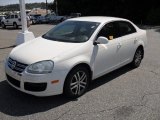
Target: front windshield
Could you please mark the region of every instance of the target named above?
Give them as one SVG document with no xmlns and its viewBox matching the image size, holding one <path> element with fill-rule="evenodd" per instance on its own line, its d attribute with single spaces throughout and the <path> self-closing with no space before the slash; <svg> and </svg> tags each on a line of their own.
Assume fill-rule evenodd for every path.
<svg viewBox="0 0 160 120">
<path fill-rule="evenodd" d="M 43 38 L 56 41 L 65 42 L 78 42 L 76 43 L 82 42 L 86 42 L 88 40 L 99 25 L 100 23 L 95 22 L 79 21 L 68 21 L 64 22 L 58 25 L 42 36 Z"/>
</svg>

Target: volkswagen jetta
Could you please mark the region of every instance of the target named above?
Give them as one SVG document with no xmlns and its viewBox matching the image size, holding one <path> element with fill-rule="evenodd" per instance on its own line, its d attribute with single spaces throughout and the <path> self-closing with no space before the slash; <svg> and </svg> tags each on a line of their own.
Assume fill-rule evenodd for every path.
<svg viewBox="0 0 160 120">
<path fill-rule="evenodd" d="M 63 93 L 69 97 L 75 98 L 83 95 L 86 91 L 91 80 L 93 80 L 99 77 L 123 66 L 129 64 L 136 68 L 139 66 L 144 56 L 144 52 L 146 44 L 147 37 L 146 36 L 146 31 L 140 29 L 134 24 L 130 21 L 125 19 L 110 17 L 82 17 L 80 18 L 75 18 L 67 20 L 56 26 L 48 32 L 42 36 L 18 46 L 13 49 L 7 58 L 5 64 L 5 70 L 8 83 L 15 88 L 26 93 L 31 94 L 37 96 L 47 96 L 61 94 Z"/>
</svg>

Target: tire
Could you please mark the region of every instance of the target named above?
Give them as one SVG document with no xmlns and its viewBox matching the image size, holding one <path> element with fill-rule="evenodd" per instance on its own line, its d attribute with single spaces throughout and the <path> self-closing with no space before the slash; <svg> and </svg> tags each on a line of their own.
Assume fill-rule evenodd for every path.
<svg viewBox="0 0 160 120">
<path fill-rule="evenodd" d="M 2 28 L 5 29 L 6 27 L 7 26 L 3 23 L 1 23 Z"/>
<path fill-rule="evenodd" d="M 72 70 L 71 71 L 68 75 L 65 82 L 64 87 L 64 95 L 69 98 L 77 98 L 83 95 L 87 90 L 89 83 L 90 79 L 90 75 L 88 69 L 82 66 L 79 66 L 77 67 Z"/>
<path fill-rule="evenodd" d="M 34 26 L 36 23 L 36 21 L 34 19 L 32 23 L 33 23 Z"/>
<path fill-rule="evenodd" d="M 65 20 L 62 18 L 61 17 L 60 22 L 63 22 Z"/>
<path fill-rule="evenodd" d="M 17 23 L 13 23 L 13 26 L 16 30 L 18 27 Z"/>
<path fill-rule="evenodd" d="M 138 68 L 140 65 L 143 58 L 143 54 L 144 54 L 143 48 L 139 47 L 136 51 L 132 62 L 131 61 L 131 66 L 134 68 Z"/>
</svg>

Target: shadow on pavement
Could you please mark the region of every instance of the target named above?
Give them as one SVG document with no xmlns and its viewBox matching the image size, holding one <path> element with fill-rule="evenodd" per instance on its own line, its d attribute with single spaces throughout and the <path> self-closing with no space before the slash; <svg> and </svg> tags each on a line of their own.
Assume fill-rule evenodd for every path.
<svg viewBox="0 0 160 120">
<path fill-rule="evenodd" d="M 156 29 L 155 32 L 160 32 L 160 28 L 158 29 Z"/>
<path fill-rule="evenodd" d="M 0 28 L 0 29 L 5 30 L 21 30 L 22 28 L 21 27 L 17 28 L 11 27 L 7 27 L 4 29 L 5 28 Z"/>
<path fill-rule="evenodd" d="M 4 81 L 0 83 L 0 112 L 1 112 L 8 115 L 13 116 L 23 116 L 32 114 L 46 111 L 51 109 L 62 105 L 68 102 L 70 100 L 65 99 L 62 95 L 49 97 L 37 97 L 26 94 L 19 91 L 9 86 L 9 84 L 5 81 Z"/>
<path fill-rule="evenodd" d="M 90 91 L 98 87 L 99 87 L 104 84 L 109 82 L 122 75 L 134 69 L 129 65 L 127 65 L 123 67 L 112 72 L 101 77 L 97 79 L 92 82 L 90 87 L 89 90 Z"/>
<path fill-rule="evenodd" d="M 13 48 L 17 46 L 15 45 L 10 45 L 12 46 L 0 47 L 0 50 L 3 49 Z"/>
<path fill-rule="evenodd" d="M 14 89 L 15 88 L 10 87 L 6 81 L 2 81 L 4 82 L 0 82 L 0 112 L 12 116 L 23 116 L 41 112 L 44 112 L 57 107 L 65 104 L 68 102 L 70 102 L 70 100 L 66 98 L 62 95 L 47 97 L 35 97 L 21 92 Z M 126 66 L 117 70 L 102 77 L 97 79 L 93 82 L 92 82 L 88 92 L 99 87 L 104 84 L 109 82 L 109 81 L 113 80 L 119 76 L 128 72 L 132 70 L 129 65 Z"/>
<path fill-rule="evenodd" d="M 160 27 L 160 26 L 154 25 L 136 25 L 141 29 L 147 30 L 152 29 L 159 29 Z"/>
</svg>

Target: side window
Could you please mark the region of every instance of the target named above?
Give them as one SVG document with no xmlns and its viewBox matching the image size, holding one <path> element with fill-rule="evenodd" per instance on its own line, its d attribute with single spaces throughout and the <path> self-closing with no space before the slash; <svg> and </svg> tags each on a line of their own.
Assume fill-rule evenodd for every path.
<svg viewBox="0 0 160 120">
<path fill-rule="evenodd" d="M 6 18 L 6 19 L 10 19 L 11 16 L 9 14 Z"/>
<path fill-rule="evenodd" d="M 121 37 L 122 36 L 134 33 L 136 32 L 136 30 L 132 24 L 128 22 L 123 21 L 119 21 L 118 23 L 120 32 Z"/>
<path fill-rule="evenodd" d="M 113 22 L 106 24 L 101 30 L 98 35 L 98 37 L 102 36 L 107 38 L 108 40 L 112 40 L 119 37 L 119 33 L 117 28 L 118 28 L 117 24 L 114 23 L 116 22 Z"/>
<path fill-rule="evenodd" d="M 14 15 L 11 15 L 11 19 L 15 18 L 14 17 Z"/>
<path fill-rule="evenodd" d="M 15 18 L 18 18 L 18 15 L 15 15 Z"/>
</svg>

